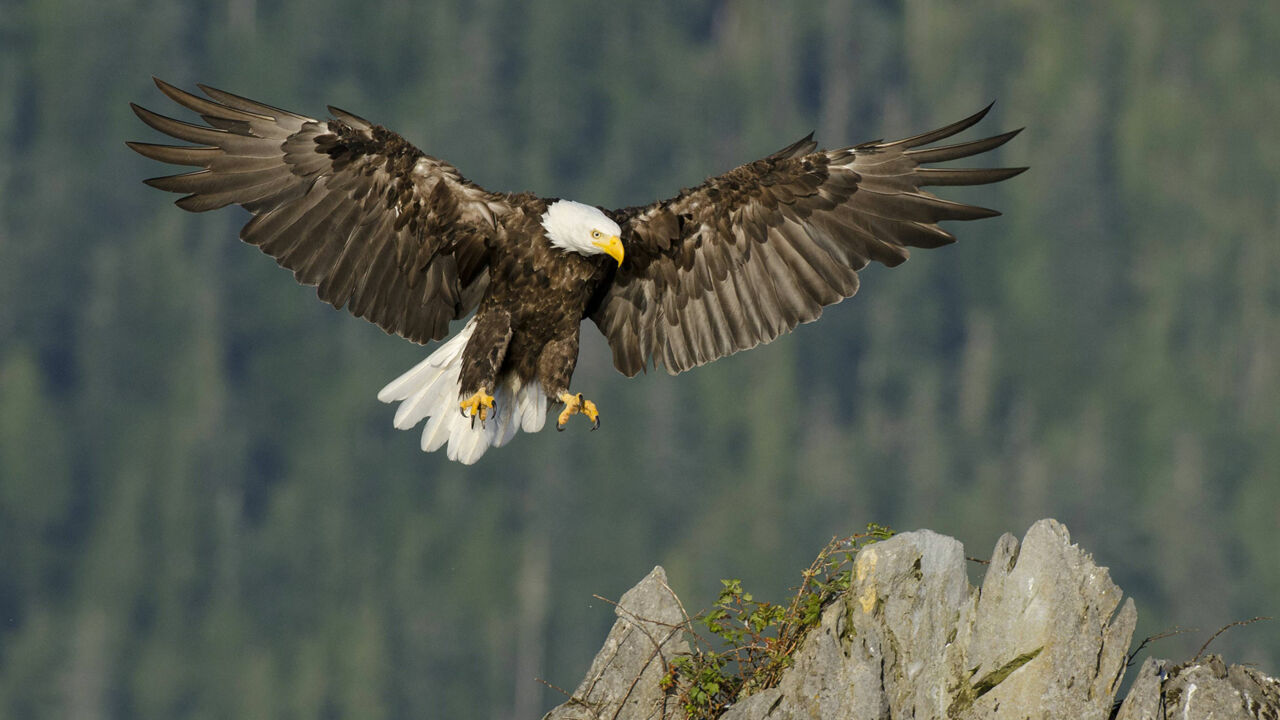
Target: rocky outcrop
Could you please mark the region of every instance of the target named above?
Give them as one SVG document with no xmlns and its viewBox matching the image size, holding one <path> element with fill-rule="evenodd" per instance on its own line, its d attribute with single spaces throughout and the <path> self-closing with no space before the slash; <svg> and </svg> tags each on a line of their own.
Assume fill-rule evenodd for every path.
<svg viewBox="0 0 1280 720">
<path fill-rule="evenodd" d="M 980 589 L 968 584 L 964 549 L 958 541 L 926 530 L 901 534 L 863 549 L 856 555 L 851 589 L 825 609 L 820 625 L 810 632 L 778 685 L 742 699 L 723 713 L 722 720 L 860 720 L 878 718 L 1047 718 L 1141 720 L 1162 718 L 1280 718 L 1280 682 L 1250 668 L 1226 667 L 1216 655 L 1177 667 L 1148 659 L 1122 707 L 1115 706 L 1137 617 L 1134 606 L 1088 554 L 1071 543 L 1066 527 L 1050 519 L 1037 522 L 1020 542 L 1009 534 L 999 539 Z M 684 613 L 657 567 L 617 604 L 618 620 L 582 684 L 570 700 L 545 716 L 551 720 L 650 720 L 683 718 L 679 705 L 658 686 L 669 659 L 688 648 L 679 629 Z"/>
<path fill-rule="evenodd" d="M 1280 681 L 1253 668 L 1237 665 L 1227 666 L 1218 655 L 1211 655 L 1178 666 L 1152 657 L 1143 664 L 1115 720 L 1163 720 L 1167 718 L 1212 718 L 1216 720 L 1280 720 Z"/>
<path fill-rule="evenodd" d="M 664 569 L 656 566 L 640 583 L 623 595 L 615 607 L 618 618 L 582 682 L 569 700 L 546 715 L 543 720 L 589 720 L 604 719 L 657 720 L 682 717 L 675 699 L 660 689 L 660 681 L 670 661 L 677 653 L 689 650 L 682 631 L 684 614 L 677 598 L 668 586 Z"/>
</svg>

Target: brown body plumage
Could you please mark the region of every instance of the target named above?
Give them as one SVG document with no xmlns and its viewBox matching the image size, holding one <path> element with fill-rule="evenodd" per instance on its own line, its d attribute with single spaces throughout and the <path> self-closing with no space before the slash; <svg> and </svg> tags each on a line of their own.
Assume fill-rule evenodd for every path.
<svg viewBox="0 0 1280 720">
<path fill-rule="evenodd" d="M 509 236 L 514 232 L 520 241 L 496 242 L 491 250 L 489 290 L 477 308 L 475 330 L 462 358 L 461 395 L 468 396 L 483 388 L 494 389 L 502 375 L 512 373 L 525 383 L 537 380 L 551 399 L 567 393 L 577 358 L 581 324 L 588 302 L 609 275 L 610 257 L 587 257 L 552 247 L 539 221 L 547 202 L 531 197 L 519 220 L 507 222 L 502 231 Z"/>
<path fill-rule="evenodd" d="M 942 147 L 927 147 L 978 123 L 987 110 L 941 129 L 903 140 L 822 151 L 809 136 L 767 157 L 744 165 L 662 202 L 612 211 L 520 194 L 491 193 L 464 179 L 453 166 L 422 153 L 395 133 L 334 107 L 329 121 L 308 118 L 201 85 L 208 100 L 156 81 L 166 96 L 199 114 L 207 125 L 188 124 L 133 106 L 144 123 L 196 147 L 129 143 L 139 154 L 200 170 L 146 181 L 159 189 L 183 193 L 178 206 L 197 212 L 239 203 L 254 215 L 240 235 L 292 271 L 299 282 L 316 286 L 321 299 L 417 343 L 447 336 L 451 321 L 475 314 L 461 333 L 379 394 L 384 400 L 401 401 L 397 428 L 431 417 L 422 437 L 425 450 L 449 443 L 449 457 L 473 463 L 488 446 L 504 444 L 518 428 L 540 429 L 548 400 L 568 403 L 560 421 L 579 410 L 596 420 L 594 405 L 569 393 L 583 319 L 591 318 L 608 340 L 617 369 L 632 377 L 653 361 L 674 374 L 773 339 L 858 290 L 857 272 L 873 259 L 891 267 L 907 259 L 909 247 L 932 248 L 955 240 L 938 222 L 991 217 L 992 210 L 942 200 L 921 190 L 926 185 L 979 185 L 1003 180 L 1025 169 L 935 169 L 920 165 L 963 158 L 997 148 L 1018 132 Z M 444 419 L 448 405 L 470 411 L 469 423 Z M 500 398 L 489 428 L 484 423 L 494 397 Z"/>
</svg>

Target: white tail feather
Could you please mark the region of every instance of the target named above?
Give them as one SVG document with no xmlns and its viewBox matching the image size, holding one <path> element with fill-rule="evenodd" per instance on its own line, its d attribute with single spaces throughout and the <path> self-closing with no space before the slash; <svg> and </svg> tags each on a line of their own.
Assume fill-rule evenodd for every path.
<svg viewBox="0 0 1280 720">
<path fill-rule="evenodd" d="M 473 464 L 491 447 L 501 447 L 511 440 L 518 431 L 535 432 L 541 430 L 545 422 L 548 400 L 539 382 L 524 385 L 514 377 L 501 380 L 498 388 L 492 390 L 496 406 L 486 421 L 473 423 L 471 416 L 464 416 L 460 407 L 460 376 L 463 351 L 475 328 L 474 318 L 456 335 L 447 341 L 420 363 L 384 387 L 377 395 L 382 402 L 401 402 L 393 421 L 396 429 L 410 429 L 426 418 L 421 439 L 421 448 L 430 453 L 447 444 L 447 457 L 465 464 Z"/>
</svg>

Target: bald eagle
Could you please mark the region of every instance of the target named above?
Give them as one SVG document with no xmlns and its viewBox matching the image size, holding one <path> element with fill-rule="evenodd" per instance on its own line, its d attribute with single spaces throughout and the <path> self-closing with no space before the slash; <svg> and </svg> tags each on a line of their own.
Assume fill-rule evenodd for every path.
<svg viewBox="0 0 1280 720">
<path fill-rule="evenodd" d="M 186 123 L 131 105 L 144 124 L 191 145 L 127 144 L 150 159 L 199 169 L 144 181 L 161 190 L 184 194 L 175 204 L 195 213 L 239 203 L 254 216 L 239 233 L 330 303 L 418 344 L 443 339 L 452 321 L 471 316 L 460 331 L 377 394 L 382 402 L 399 402 L 394 427 L 409 430 L 426 419 L 420 446 L 430 452 L 447 445 L 448 458 L 470 464 L 517 433 L 541 430 L 550 404 L 562 403 L 557 429 L 579 413 L 599 427 L 597 405 L 570 388 L 583 320 L 590 319 L 606 337 L 617 370 L 631 378 L 651 363 L 675 374 L 772 340 L 858 291 L 858 272 L 872 260 L 894 267 L 908 258 L 908 247 L 935 248 L 955 240 L 938 222 L 995 217 L 996 211 L 940 199 L 920 189 L 925 186 L 987 184 L 1010 178 L 1026 168 L 940 169 L 923 165 L 969 157 L 1001 146 L 1019 131 L 963 143 L 928 147 L 979 122 L 989 109 L 937 130 L 901 140 L 819 151 L 811 134 L 778 151 L 653 204 L 613 210 L 527 193 L 492 193 L 465 179 L 449 163 L 425 154 L 396 133 L 333 106 L 328 121 L 302 116 L 203 85 L 201 97 L 155 79 L 163 94 L 200 116 L 205 124 Z"/>
</svg>

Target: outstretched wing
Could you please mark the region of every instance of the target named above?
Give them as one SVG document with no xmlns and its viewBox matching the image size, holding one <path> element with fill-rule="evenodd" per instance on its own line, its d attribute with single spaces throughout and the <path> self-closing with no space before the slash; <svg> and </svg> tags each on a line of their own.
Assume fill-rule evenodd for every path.
<svg viewBox="0 0 1280 720">
<path fill-rule="evenodd" d="M 615 211 L 612 216 L 622 227 L 626 259 L 589 314 L 609 340 L 616 368 L 630 377 L 645 368 L 650 358 L 674 374 L 771 340 L 799 324 L 817 319 L 823 307 L 853 295 L 858 287 L 857 272 L 873 259 L 891 267 L 908 259 L 908 247 L 933 248 L 956 240 L 937 224 L 945 220 L 969 220 L 999 215 L 996 211 L 943 200 L 919 189 L 929 185 L 975 185 L 1001 181 L 1026 169 L 935 169 L 921 165 L 967 157 L 996 148 L 1016 135 L 1018 130 L 981 140 L 942 147 L 924 148 L 978 123 L 988 109 L 939 130 L 890 143 L 871 142 L 849 148 L 817 151 L 811 135 L 768 157 L 734 169 L 672 199 L 646 206 Z"/>
<path fill-rule="evenodd" d="M 453 166 L 422 153 L 394 132 L 330 106 L 334 119 L 322 122 L 201 85 L 207 100 L 157 80 L 157 87 L 175 102 L 199 114 L 207 125 L 188 124 L 133 105 L 134 112 L 150 127 L 198 146 L 174 146 L 129 142 L 128 146 L 148 158 L 202 169 L 185 174 L 149 179 L 147 185 L 186 195 L 176 205 L 196 213 L 239 203 L 254 215 L 239 234 L 293 272 L 298 282 L 318 287 L 319 298 L 419 344 L 445 336 L 450 321 L 466 314 L 477 304 L 488 279 L 488 243 L 501 216 L 511 210 L 504 196 L 490 193 L 464 179 Z"/>
</svg>

